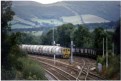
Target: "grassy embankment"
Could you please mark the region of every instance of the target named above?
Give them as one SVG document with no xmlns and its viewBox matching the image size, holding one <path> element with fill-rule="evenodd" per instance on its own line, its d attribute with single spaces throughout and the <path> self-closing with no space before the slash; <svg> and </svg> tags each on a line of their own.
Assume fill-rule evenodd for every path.
<svg viewBox="0 0 121 81">
<path fill-rule="evenodd" d="M 110 54 L 108 58 L 108 68 L 106 68 L 106 57 L 98 56 L 97 63 L 101 63 L 102 65 L 102 71 L 98 73 L 102 76 L 105 77 L 105 78 L 111 80 L 109 79 L 114 80 L 119 80 L 120 78 L 120 55 L 114 55 L 114 56 Z"/>
<path fill-rule="evenodd" d="M 41 64 L 36 61 L 31 59 L 28 57 L 24 58 L 26 57 L 22 58 L 17 59 L 20 60 L 18 61 L 22 63 L 22 67 L 20 71 L 17 71 L 16 75 L 16 79 L 20 79 L 33 80 L 47 80 L 46 76 L 45 78 L 45 73 L 44 69 L 43 69 Z"/>
</svg>

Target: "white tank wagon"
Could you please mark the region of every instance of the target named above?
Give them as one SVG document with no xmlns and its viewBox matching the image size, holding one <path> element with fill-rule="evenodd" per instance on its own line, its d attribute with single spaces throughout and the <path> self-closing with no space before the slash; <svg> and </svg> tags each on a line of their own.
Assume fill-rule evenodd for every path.
<svg viewBox="0 0 121 81">
<path fill-rule="evenodd" d="M 56 56 L 60 56 L 64 58 L 69 58 L 70 56 L 70 48 L 66 48 L 59 46 L 43 45 L 26 45 L 22 44 L 24 45 L 20 45 L 20 48 L 24 51 L 25 51 L 30 54 L 36 54 L 45 55 L 49 55 L 53 56 L 55 53 Z"/>
</svg>

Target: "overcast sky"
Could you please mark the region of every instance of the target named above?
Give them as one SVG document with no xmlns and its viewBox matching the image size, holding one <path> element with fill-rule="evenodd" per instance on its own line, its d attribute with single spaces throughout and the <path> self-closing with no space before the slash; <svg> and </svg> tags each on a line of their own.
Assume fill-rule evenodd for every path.
<svg viewBox="0 0 121 81">
<path fill-rule="evenodd" d="M 119 0 L 1 0 L 4 1 L 34 1 L 44 4 L 49 4 L 54 3 L 60 1 L 121 1 Z"/>
<path fill-rule="evenodd" d="M 121 1 L 119 0 L 32 0 L 43 4 L 49 4 L 54 3 L 60 1 Z"/>
</svg>

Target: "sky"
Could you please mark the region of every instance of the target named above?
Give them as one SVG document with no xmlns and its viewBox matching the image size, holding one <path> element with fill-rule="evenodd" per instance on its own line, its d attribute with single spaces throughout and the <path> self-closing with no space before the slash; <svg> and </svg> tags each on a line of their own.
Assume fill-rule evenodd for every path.
<svg viewBox="0 0 121 81">
<path fill-rule="evenodd" d="M 117 0 L 32 0 L 43 4 L 48 4 L 55 3 L 59 1 L 119 1 Z"/>
<path fill-rule="evenodd" d="M 34 1 L 44 4 L 48 4 L 55 3 L 59 1 L 121 1 L 119 0 L 1 0 L 4 1 Z"/>
<path fill-rule="evenodd" d="M 67 1 L 65 0 L 0 0 L 3 1 L 34 1 L 44 4 L 48 4 L 55 3 L 59 1 Z"/>
<path fill-rule="evenodd" d="M 61 0 L 32 0 L 43 4 L 49 4 L 54 3 L 59 1 L 63 1 Z"/>
<path fill-rule="evenodd" d="M 43 4 L 49 4 L 54 3 L 60 1 L 120 1 L 118 0 L 32 0 Z"/>
</svg>

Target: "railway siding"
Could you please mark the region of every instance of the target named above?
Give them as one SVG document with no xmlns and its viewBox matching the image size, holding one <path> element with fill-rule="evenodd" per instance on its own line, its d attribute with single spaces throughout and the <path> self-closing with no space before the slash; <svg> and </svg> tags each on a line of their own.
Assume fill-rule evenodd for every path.
<svg viewBox="0 0 121 81">
<path fill-rule="evenodd" d="M 85 59 L 82 59 L 82 61 L 80 65 L 78 62 L 76 62 L 78 64 L 78 67 L 73 64 L 71 65 L 69 63 L 63 61 L 60 61 L 60 60 L 56 59 L 56 61 L 54 65 L 54 59 L 52 59 L 52 57 L 51 58 L 48 57 L 49 58 L 39 57 L 39 56 L 33 56 L 33 55 L 29 55 L 29 57 L 33 58 L 34 59 L 38 60 L 40 62 L 45 65 L 44 66 L 48 70 L 54 74 L 55 74 L 55 76 L 59 77 L 60 74 L 61 78 L 57 78 L 61 80 L 62 77 L 62 80 L 66 79 L 65 80 L 69 80 L 70 79 L 70 80 L 102 80 L 102 78 L 95 74 L 93 75 L 93 73 L 92 72 L 90 72 L 90 69 L 92 65 L 91 65 L 91 63 L 88 63 L 88 62 L 91 62 L 88 60 L 88 62 L 87 61 L 85 61 Z M 67 60 L 67 59 L 63 59 L 63 60 Z M 52 67 L 52 68 L 48 68 L 48 67 Z M 87 66 L 87 65 L 90 65 L 90 66 Z M 63 77 L 66 76 L 66 78 Z M 87 62 L 88 64 L 86 64 Z M 60 73 L 59 71 L 61 71 Z M 62 71 L 64 71 L 63 73 Z M 69 77 L 70 75 L 71 77 Z M 55 67 L 57 67 L 55 68 Z M 65 75 L 63 76 L 63 75 Z M 58 69 L 57 69 L 58 68 Z M 85 68 L 86 68 L 86 69 Z"/>
<path fill-rule="evenodd" d="M 51 75 L 54 79 L 51 80 L 59 80 L 54 74 L 49 71 L 50 70 L 45 69 L 45 71 Z"/>
<path fill-rule="evenodd" d="M 65 75 L 66 74 L 66 76 L 72 76 L 68 78 L 71 78 L 71 80 L 75 80 L 76 79 L 76 77 L 70 74 L 67 72 L 57 67 L 45 62 L 39 60 L 40 63 L 44 64 L 44 65 L 47 65 L 47 66 L 44 66 L 48 68 L 48 70 L 54 71 L 57 72 L 57 71 Z M 53 67 L 51 68 L 51 67 Z M 48 66 L 48 67 L 47 66 Z M 58 74 L 58 73 L 57 73 Z"/>
</svg>

